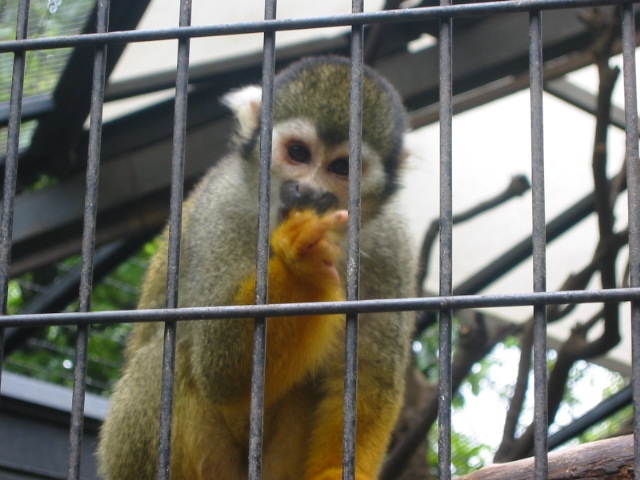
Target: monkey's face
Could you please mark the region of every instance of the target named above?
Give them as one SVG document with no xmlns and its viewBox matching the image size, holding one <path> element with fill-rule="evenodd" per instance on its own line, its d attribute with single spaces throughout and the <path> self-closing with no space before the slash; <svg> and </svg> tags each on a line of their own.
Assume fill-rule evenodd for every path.
<svg viewBox="0 0 640 480">
<path fill-rule="evenodd" d="M 349 157 L 349 141 L 330 142 L 322 138 L 313 122 L 303 119 L 292 119 L 275 125 L 273 132 L 272 179 L 272 217 L 277 223 L 293 208 L 311 208 L 321 213 L 331 209 L 346 209 L 348 205 Z M 363 219 L 371 215 L 381 202 L 382 192 L 385 186 L 385 174 L 381 159 L 364 141 L 362 147 L 362 173 L 361 192 Z"/>
<path fill-rule="evenodd" d="M 272 228 L 293 208 L 312 208 L 320 212 L 332 209 L 348 209 L 349 157 L 350 95 L 351 68 L 349 60 L 337 56 L 306 58 L 286 68 L 275 78 L 273 100 L 273 135 L 271 205 Z M 405 112 L 400 97 L 391 85 L 371 69 L 365 68 L 362 95 L 362 164 L 360 196 L 363 223 L 373 217 L 396 190 L 398 171 L 405 155 L 403 144 L 405 128 Z M 250 86 L 229 93 L 222 101 L 234 111 L 236 122 L 236 146 L 242 157 L 250 163 L 256 163 L 259 156 L 259 131 L 262 90 L 257 86 Z M 258 168 L 248 173 L 251 184 L 258 187 Z"/>
</svg>

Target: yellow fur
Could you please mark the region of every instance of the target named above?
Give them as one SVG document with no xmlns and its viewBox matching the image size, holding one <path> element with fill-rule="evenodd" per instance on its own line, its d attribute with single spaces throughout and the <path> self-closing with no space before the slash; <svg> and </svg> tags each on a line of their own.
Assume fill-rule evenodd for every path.
<svg viewBox="0 0 640 480">
<path fill-rule="evenodd" d="M 274 231 L 271 242 L 273 253 L 269 263 L 269 303 L 319 302 L 344 300 L 345 296 L 336 269 L 340 251 L 330 230 L 343 223 L 334 212 L 319 218 L 313 211 L 294 211 L 287 220 Z M 327 353 L 334 347 L 338 332 L 343 328 L 344 317 L 339 315 L 312 315 L 301 317 L 278 317 L 269 319 L 268 325 L 265 391 L 265 403 L 268 407 L 304 377 L 314 372 Z M 235 300 L 237 304 L 253 304 L 255 299 L 255 274 L 241 285 Z"/>
<path fill-rule="evenodd" d="M 265 384 L 265 478 L 301 478 L 305 463 L 310 461 L 301 447 L 314 428 L 313 393 L 308 391 L 304 381 L 313 383 L 313 376 L 330 352 L 338 347 L 337 341 L 344 324 L 344 315 L 312 315 L 301 317 L 277 317 L 268 319 L 266 378 Z M 246 468 L 249 416 L 249 393 L 230 404 L 215 404 L 202 397 L 194 383 L 182 381 L 177 387 L 174 421 L 174 448 L 172 460 L 172 479 L 241 478 L 246 476 Z M 344 300 L 344 292 L 336 268 L 340 253 L 335 232 L 346 220 L 346 212 L 333 212 L 320 217 L 311 211 L 294 212 L 274 231 L 271 242 L 273 253 L 269 263 L 269 303 L 284 303 Z M 236 304 L 252 304 L 255 298 L 255 274 L 241 284 L 235 299 Z M 342 412 L 341 406 L 327 420 L 341 432 Z M 189 378 L 186 371 L 177 378 Z M 228 458 L 236 458 L 236 462 L 228 462 Z M 296 420 L 294 426 L 287 418 Z"/>
</svg>

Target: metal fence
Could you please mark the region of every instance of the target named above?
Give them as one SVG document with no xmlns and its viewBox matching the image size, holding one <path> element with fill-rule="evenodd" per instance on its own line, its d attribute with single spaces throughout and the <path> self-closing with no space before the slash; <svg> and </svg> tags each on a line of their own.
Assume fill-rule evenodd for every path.
<svg viewBox="0 0 640 480">
<path fill-rule="evenodd" d="M 171 407 L 176 341 L 177 320 L 256 317 L 256 325 L 252 399 L 261 398 L 264 378 L 265 318 L 272 315 L 302 315 L 317 312 L 347 314 L 344 444 L 344 478 L 354 478 L 357 321 L 360 313 L 375 311 L 434 311 L 439 313 L 440 338 L 439 429 L 439 479 L 451 478 L 451 376 L 452 310 L 484 307 L 531 306 L 535 316 L 534 352 L 535 404 L 535 479 L 547 479 L 547 349 L 546 306 L 557 304 L 600 302 L 631 302 L 634 370 L 640 367 L 640 206 L 635 51 L 634 2 L 605 0 L 552 0 L 510 1 L 455 5 L 443 0 L 441 6 L 363 13 L 363 1 L 353 0 L 353 14 L 291 20 L 277 20 L 275 0 L 266 0 L 264 21 L 192 27 L 190 0 L 180 0 L 180 27 L 157 30 L 108 32 L 109 0 L 98 0 L 97 34 L 35 39 L 27 39 L 29 0 L 20 0 L 17 40 L 0 43 L 0 53 L 13 52 L 14 58 L 0 236 L 0 300 L 6 311 L 14 204 L 26 52 L 35 50 L 85 46 L 95 47 L 89 138 L 79 312 L 5 316 L 0 319 L 0 328 L 76 324 L 78 330 L 69 455 L 68 479 L 79 478 L 89 325 L 95 323 L 166 321 L 163 377 L 160 464 L 160 478 L 168 478 Z M 183 174 L 185 152 L 190 39 L 199 37 L 264 32 L 263 83 L 265 93 L 261 119 L 261 163 L 267 166 L 270 153 L 271 116 L 270 112 L 275 63 L 275 35 L 279 31 L 349 25 L 352 29 L 351 44 L 352 71 L 351 162 L 359 158 L 361 126 L 358 100 L 362 82 L 363 26 L 424 20 L 439 20 L 440 80 L 440 289 L 437 297 L 358 301 L 357 270 L 349 270 L 347 303 L 266 305 L 266 294 L 262 305 L 191 308 L 177 308 L 178 272 Z M 630 288 L 548 293 L 546 283 L 546 240 L 544 182 L 541 12 L 548 9 L 584 7 L 615 4 L 621 9 L 624 68 L 627 173 L 629 208 Z M 530 32 L 531 157 L 532 184 L 534 292 L 504 295 L 452 295 L 452 64 L 452 22 L 461 17 L 528 11 Z M 117 43 L 148 42 L 176 38 L 179 44 L 175 102 L 173 167 L 171 197 L 169 269 L 170 270 L 166 310 L 91 312 L 89 302 L 95 246 L 96 211 L 107 47 Z M 249 478 L 260 479 L 262 425 L 259 402 L 251 405 L 251 421 Z M 357 205 L 360 178 L 355 167 L 350 178 L 350 209 L 354 213 L 349 232 L 349 259 L 358 259 Z M 262 175 L 260 190 L 260 240 L 264 246 L 268 240 L 268 175 Z M 267 256 L 261 261 L 258 290 L 264 292 Z M 634 406 L 638 412 L 640 384 L 635 373 L 633 386 Z M 640 442 L 635 441 L 636 470 L 640 473 Z M 635 422 L 635 436 L 640 435 L 640 423 Z"/>
</svg>

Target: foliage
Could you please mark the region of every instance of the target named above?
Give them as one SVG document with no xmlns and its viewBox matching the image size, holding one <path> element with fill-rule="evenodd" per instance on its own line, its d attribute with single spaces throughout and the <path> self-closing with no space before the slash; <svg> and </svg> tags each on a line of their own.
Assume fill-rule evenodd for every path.
<svg viewBox="0 0 640 480">
<path fill-rule="evenodd" d="M 437 328 L 432 327 L 423 331 L 418 337 L 414 343 L 413 347 L 414 359 L 417 368 L 424 373 L 425 377 L 432 381 L 437 381 L 438 377 L 439 353 L 439 334 Z M 454 317 L 452 322 L 453 326 L 454 337 L 456 337 L 456 333 L 460 324 L 460 319 Z M 457 338 L 453 338 L 453 346 L 457 345 Z"/>
<path fill-rule="evenodd" d="M 458 431 L 452 431 L 451 441 L 452 455 L 452 465 L 451 472 L 454 477 L 461 476 L 475 471 L 487 465 L 487 459 L 492 455 L 492 450 L 490 446 L 484 444 L 478 443 L 476 439 Z M 430 446 L 428 453 L 428 463 L 430 467 L 432 478 L 438 478 L 437 472 L 438 458 L 437 454 L 438 434 L 438 428 L 432 428 L 429 434 L 428 442 Z"/>
<path fill-rule="evenodd" d="M 51 326 L 40 331 L 20 349 L 12 353 L 5 363 L 7 370 L 12 371 L 70 387 L 73 383 L 73 369 L 75 361 L 75 351 L 76 331 L 75 327 Z M 87 371 L 87 389 L 92 392 L 107 395 L 120 371 L 125 340 L 132 327 L 128 324 L 92 326 L 89 341 L 89 357 Z M 147 261 L 157 247 L 156 241 L 147 244 L 138 254 L 122 264 L 102 281 L 94 286 L 91 302 L 93 311 L 104 311 L 136 308 L 139 288 Z M 29 273 L 19 278 L 9 281 L 9 313 L 18 313 L 33 294 L 33 274 Z M 77 255 L 60 263 L 58 267 L 59 275 L 73 268 L 79 268 L 80 260 Z M 67 307 L 66 311 L 76 311 L 79 302 L 75 301 Z"/>
<path fill-rule="evenodd" d="M 458 476 L 473 472 L 491 463 L 498 444 L 499 434 L 508 403 L 513 393 L 513 384 L 520 352 L 517 337 L 508 337 L 505 341 L 497 345 L 490 354 L 474 365 L 452 401 L 452 475 Z M 550 431 L 552 433 L 569 424 L 605 398 L 620 390 L 629 381 L 624 376 L 595 364 L 581 361 L 572 368 L 562 406 Z M 438 327 L 425 331 L 415 342 L 413 348 L 416 364 L 428 380 L 435 383 L 438 379 Z M 573 443 L 583 443 L 607 437 L 618 431 L 629 419 L 632 413 L 629 406 L 579 436 Z M 429 431 L 427 458 L 433 477 L 437 479 L 438 424 Z M 533 414 L 533 398 L 529 392 L 520 421 L 519 430 L 524 431 Z M 555 362 L 556 351 L 549 350 L 548 361 L 550 369 Z M 460 320 L 454 318 L 454 332 L 460 326 Z M 479 411 L 483 412 L 485 418 L 473 418 Z"/>
</svg>

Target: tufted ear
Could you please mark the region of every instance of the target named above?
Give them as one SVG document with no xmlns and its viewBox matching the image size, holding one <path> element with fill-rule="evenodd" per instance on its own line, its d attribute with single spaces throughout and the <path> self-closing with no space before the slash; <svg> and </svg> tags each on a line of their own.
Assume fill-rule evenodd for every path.
<svg viewBox="0 0 640 480">
<path fill-rule="evenodd" d="M 236 132 L 241 143 L 248 141 L 252 137 L 259 125 L 262 94 L 262 90 L 260 86 L 256 85 L 253 85 L 230 91 L 222 97 L 222 103 L 226 106 L 233 112 L 236 122 Z"/>
</svg>

